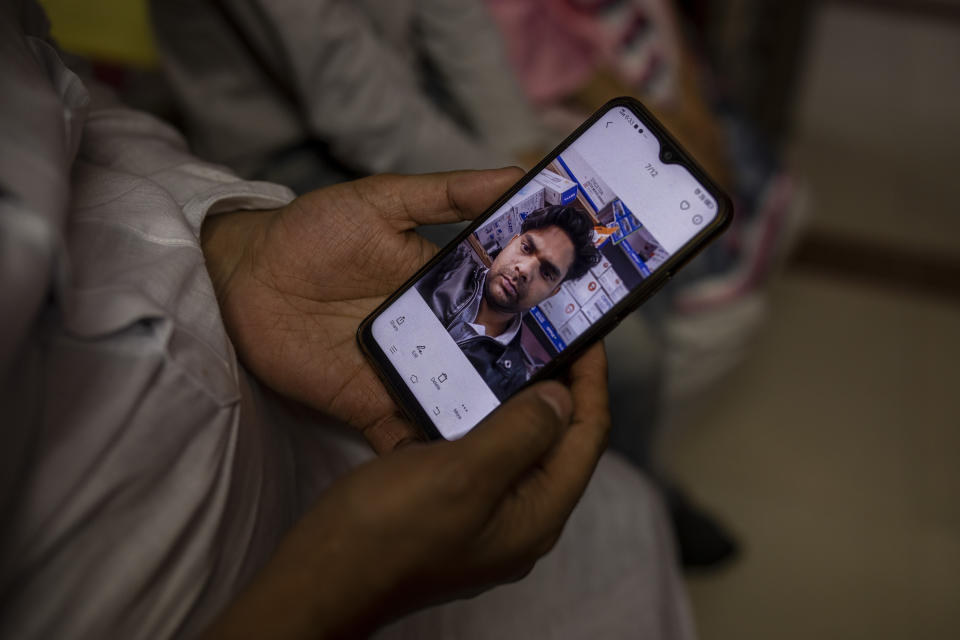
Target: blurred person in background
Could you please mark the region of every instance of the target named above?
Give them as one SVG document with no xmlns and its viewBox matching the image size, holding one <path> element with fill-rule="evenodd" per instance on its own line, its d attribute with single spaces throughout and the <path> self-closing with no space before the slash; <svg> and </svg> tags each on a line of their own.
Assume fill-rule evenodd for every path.
<svg viewBox="0 0 960 640">
<path fill-rule="evenodd" d="M 506 62 L 500 36 L 481 3 L 458 0 L 359 0 L 348 2 L 340 0 L 232 0 L 197 2 L 190 0 L 152 0 L 151 12 L 165 73 L 175 93 L 191 145 L 202 157 L 229 165 L 246 178 L 278 181 L 300 192 L 354 177 L 386 172 L 417 173 L 443 170 L 488 168 L 538 160 L 544 138 Z"/>
<path fill-rule="evenodd" d="M 642 476 L 614 456 L 601 456 L 608 424 L 605 361 L 600 344 L 574 364 L 566 381 L 531 386 L 462 440 L 398 447 L 415 438 L 352 340 L 357 323 L 437 249 L 412 231 L 415 225 L 470 219 L 519 177 L 516 170 L 370 178 L 295 197 L 283 185 L 243 180 L 190 154 L 178 132 L 154 117 L 124 107 L 98 86 L 74 72 L 49 37 L 47 20 L 35 1 L 0 3 L 0 180 L 0 412 L 5 424 L 0 434 L 0 634 L 18 638 L 105 638 L 238 637 L 357 637 L 417 609 L 470 595 L 530 573 L 514 585 L 403 618 L 379 632 L 381 637 L 693 637 L 692 625 L 662 511 Z M 372 244 L 383 250 L 349 270 L 343 264 Z M 556 544 L 531 573 L 534 561 Z"/>
<path fill-rule="evenodd" d="M 674 283 L 612 334 L 611 383 L 614 423 L 611 445 L 657 478 L 668 500 L 685 565 L 713 565 L 733 556 L 737 546 L 730 534 L 675 487 L 655 451 L 664 427 L 739 361 L 763 315 L 765 282 L 782 246 L 793 188 L 774 157 L 739 118 L 716 107 L 703 89 L 708 79 L 684 37 L 672 5 L 665 0 L 490 0 L 486 4 L 457 0 L 358 1 L 236 0 L 197 3 L 180 0 L 153 0 L 151 10 L 165 70 L 176 95 L 192 147 L 202 156 L 229 165 L 244 176 L 281 182 L 299 192 L 357 176 L 385 171 L 406 172 L 491 167 L 515 161 L 528 166 L 606 100 L 627 93 L 644 99 L 720 183 L 733 192 L 738 206 L 734 228 L 686 269 Z M 442 244 L 456 232 L 431 230 L 421 232 Z"/>
</svg>

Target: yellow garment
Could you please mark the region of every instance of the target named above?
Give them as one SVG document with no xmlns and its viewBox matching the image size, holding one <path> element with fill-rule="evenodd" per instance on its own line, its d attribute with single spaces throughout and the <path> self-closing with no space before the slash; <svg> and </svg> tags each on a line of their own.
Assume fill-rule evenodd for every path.
<svg viewBox="0 0 960 640">
<path fill-rule="evenodd" d="M 62 49 L 95 60 L 112 62 L 128 66 L 149 68 L 158 66 L 158 55 L 149 23 L 147 0 L 85 0 L 81 3 L 74 0 L 39 0 L 51 22 L 51 33 Z"/>
</svg>

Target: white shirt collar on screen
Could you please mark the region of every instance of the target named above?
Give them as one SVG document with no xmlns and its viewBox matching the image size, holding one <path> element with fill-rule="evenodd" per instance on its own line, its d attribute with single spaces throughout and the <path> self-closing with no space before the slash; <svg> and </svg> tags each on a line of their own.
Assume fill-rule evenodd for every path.
<svg viewBox="0 0 960 640">
<path fill-rule="evenodd" d="M 459 315 L 457 321 L 461 322 L 477 336 L 486 336 L 486 331 L 485 326 L 476 322 L 483 290 L 484 290 L 486 278 L 490 270 L 486 270 L 477 291 L 470 302 Z M 521 318 L 522 314 L 517 314 L 505 331 L 498 336 L 490 336 L 499 343 L 505 346 L 513 340 L 521 327 Z"/>
</svg>

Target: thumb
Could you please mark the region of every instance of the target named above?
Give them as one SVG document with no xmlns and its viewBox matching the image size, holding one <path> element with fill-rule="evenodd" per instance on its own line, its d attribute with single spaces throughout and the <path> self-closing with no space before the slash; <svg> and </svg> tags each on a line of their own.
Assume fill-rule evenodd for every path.
<svg viewBox="0 0 960 640">
<path fill-rule="evenodd" d="M 521 392 L 502 405 L 463 438 L 455 443 L 462 451 L 463 458 L 475 473 L 472 477 L 484 478 L 483 486 L 477 489 L 490 491 L 492 497 L 498 498 L 549 451 L 569 425 L 572 413 L 572 400 L 569 390 L 558 382 L 548 381 L 532 386 Z"/>
</svg>

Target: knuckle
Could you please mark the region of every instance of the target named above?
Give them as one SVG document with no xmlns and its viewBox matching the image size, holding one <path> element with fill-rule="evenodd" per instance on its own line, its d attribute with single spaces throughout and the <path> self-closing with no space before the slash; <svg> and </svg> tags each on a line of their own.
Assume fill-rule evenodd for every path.
<svg viewBox="0 0 960 640">
<path fill-rule="evenodd" d="M 519 565 L 519 567 L 510 573 L 503 582 L 508 584 L 518 582 L 524 579 L 532 572 L 536 565 L 536 561 L 525 561 Z"/>
<path fill-rule="evenodd" d="M 610 442 L 610 430 L 609 425 L 602 430 L 598 437 L 597 448 L 601 453 L 607 450 Z"/>
<path fill-rule="evenodd" d="M 553 549 L 559 539 L 562 527 L 552 527 L 527 537 L 525 541 L 515 549 L 514 556 L 518 564 L 531 566 Z"/>
<path fill-rule="evenodd" d="M 602 443 L 605 447 L 609 439 L 609 434 L 612 424 L 610 413 L 608 408 L 605 408 L 598 412 L 598 418 L 597 416 L 599 430 L 602 438 Z"/>
<path fill-rule="evenodd" d="M 551 529 L 542 535 L 536 542 L 532 551 L 536 554 L 536 558 L 540 558 L 548 554 L 556 545 L 560 537 L 562 531 L 562 527 L 557 527 Z"/>
</svg>

